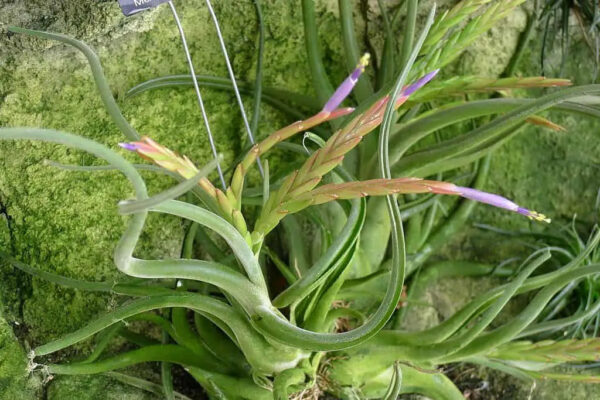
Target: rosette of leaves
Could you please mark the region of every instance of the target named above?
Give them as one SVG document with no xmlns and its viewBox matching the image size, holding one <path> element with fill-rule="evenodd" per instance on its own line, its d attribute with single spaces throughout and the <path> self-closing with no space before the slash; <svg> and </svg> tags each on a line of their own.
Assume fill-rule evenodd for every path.
<svg viewBox="0 0 600 400">
<path fill-rule="evenodd" d="M 514 78 L 457 77 L 425 84 L 435 76 L 435 71 L 452 62 L 475 39 L 525 1 L 464 0 L 436 17 L 432 9 L 422 32 L 415 38 L 417 0 L 408 0 L 403 42 L 397 47 L 390 29 L 397 19 L 381 9 L 388 32 L 374 83 L 363 72 L 367 60 L 360 58 L 352 21 L 352 2 L 340 0 L 341 31 L 349 66 L 359 64 L 337 90 L 333 92 L 319 54 L 313 1 L 301 1 L 308 59 L 317 100 L 261 86 L 260 79 L 252 84 L 240 82 L 240 89 L 300 120 L 268 136 L 243 154 L 231 169 L 230 186 L 218 190 L 208 178 L 214 164 L 199 169 L 190 161 L 148 138 L 142 139 L 122 116 L 105 79 L 97 56 L 87 45 L 63 35 L 15 28 L 11 31 L 52 39 L 74 46 L 86 55 L 108 112 L 130 141 L 122 146 L 137 152 L 182 182 L 151 197 L 137 168 L 114 150 L 78 135 L 38 128 L 1 128 L 0 140 L 28 139 L 55 142 L 91 153 L 128 177 L 137 197 L 120 203 L 116 211 L 129 216 L 126 230 L 115 247 L 114 262 L 125 278 L 117 282 L 87 282 L 42 272 L 2 253 L 3 257 L 19 269 L 71 288 L 117 293 L 125 299 L 120 306 L 71 334 L 32 349 L 30 369 L 48 374 L 83 374 L 110 373 L 112 377 L 170 398 L 186 398 L 174 391 L 170 364 L 179 364 L 214 398 L 245 399 L 315 398 L 324 392 L 343 398 L 395 398 L 401 393 L 419 393 L 435 399 L 463 399 L 461 392 L 437 368 L 443 364 L 467 361 L 477 363 L 529 379 L 546 376 L 524 363 L 543 363 L 542 368 L 597 358 L 594 340 L 532 343 L 517 340 L 530 330 L 542 331 L 573 325 L 574 317 L 536 321 L 554 295 L 571 283 L 600 273 L 600 264 L 583 264 L 600 239 L 597 232 L 578 255 L 549 272 L 535 272 L 551 258 L 551 249 L 540 248 L 512 272 L 505 283 L 477 297 L 441 324 L 417 333 L 400 329 L 402 313 L 398 308 L 405 282 L 464 222 L 478 200 L 541 220 L 546 218 L 499 196 L 482 192 L 489 166 L 489 155 L 518 132 L 523 125 L 532 123 L 555 129 L 559 127 L 538 114 L 552 108 L 597 117 L 599 111 L 576 100 L 600 92 L 597 84 L 557 90 L 535 99 L 499 97 L 455 102 L 457 94 L 528 87 L 567 86 L 567 81 L 534 77 Z M 149 260 L 135 258 L 135 249 L 149 212 L 170 214 L 192 222 L 179 259 Z M 249 187 L 247 175 L 259 156 L 267 157 L 276 148 L 297 153 L 299 162 L 279 175 L 266 173 L 261 187 Z M 95 335 L 96 347 L 85 361 L 49 365 L 44 357 Z M 141 362 L 161 361 L 161 384 L 112 372 Z M 532 300 L 512 321 L 490 328 L 509 300 L 519 293 L 532 293 Z M 471 166 L 476 172 L 470 188 L 430 178 Z M 130 92 L 192 84 L 189 76 L 165 76 L 140 85 Z M 429 140 L 437 130 L 469 120 L 476 120 L 473 130 L 444 141 Z M 435 194 L 465 196 L 445 218 L 438 218 Z M 462 265 L 439 272 L 477 275 L 493 272 L 488 266 Z M 106 347 L 119 335 L 135 346 L 133 350 L 107 356 Z M 312 152 L 288 139 L 312 129 L 323 135 L 306 135 L 319 147 Z M 132 332 L 129 325 L 141 321 L 162 330 L 162 338 Z M 222 78 L 199 76 L 201 84 L 231 91 L 231 81 Z M 210 232 L 200 240 L 211 260 L 192 259 L 199 229 Z M 356 107 L 339 107 L 355 85 Z M 421 106 L 433 99 L 450 101 L 425 111 Z M 386 283 L 383 292 L 368 290 L 377 279 Z M 306 220 L 314 225 L 309 237 L 299 224 Z M 319 250 L 311 255 L 306 252 L 307 243 L 315 241 Z M 295 262 L 286 265 L 279 241 Z M 398 195 L 426 194 L 400 203 Z M 307 109 L 313 117 L 298 117 L 298 109 Z M 175 200 L 185 194 L 197 195 L 191 201 Z M 280 276 L 267 267 L 275 266 L 286 282 L 281 288 Z M 445 180 L 459 180 L 459 172 L 452 172 Z M 422 280 L 412 279 L 411 286 L 424 285 Z M 408 221 L 406 239 L 402 225 Z M 373 310 L 368 301 L 378 300 Z M 407 248 L 414 256 L 407 261 Z"/>
</svg>

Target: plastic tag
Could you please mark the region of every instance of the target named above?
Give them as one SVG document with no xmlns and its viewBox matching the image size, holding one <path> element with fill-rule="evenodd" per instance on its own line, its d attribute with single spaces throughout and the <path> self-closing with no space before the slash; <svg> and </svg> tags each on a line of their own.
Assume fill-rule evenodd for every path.
<svg viewBox="0 0 600 400">
<path fill-rule="evenodd" d="M 168 0 L 119 0 L 119 4 L 124 15 L 126 16 L 130 16 L 139 12 L 153 8 L 161 4 L 170 1 Z"/>
</svg>

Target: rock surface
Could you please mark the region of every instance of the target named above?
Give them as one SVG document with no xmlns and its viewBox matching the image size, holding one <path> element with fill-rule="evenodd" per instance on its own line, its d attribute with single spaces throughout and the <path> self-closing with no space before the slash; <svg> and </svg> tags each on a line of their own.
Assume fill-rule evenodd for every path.
<svg viewBox="0 0 600 400">
<path fill-rule="evenodd" d="M 8 249 L 20 260 L 38 268 L 75 278 L 97 281 L 119 278 L 111 259 L 112 250 L 124 227 L 125 219 L 116 212 L 117 201 L 133 196 L 124 178 L 113 172 L 87 173 L 58 170 L 42 164 L 47 159 L 69 164 L 88 165 L 102 164 L 87 154 L 59 146 L 26 141 L 1 141 L 0 154 L 0 249 Z M 210 152 L 192 91 L 186 90 L 160 90 L 125 99 L 125 92 L 135 84 L 162 75 L 187 73 L 177 34 L 167 6 L 126 19 L 121 14 L 115 1 L 7 1 L 0 5 L 0 30 L 12 25 L 64 33 L 86 41 L 98 51 L 112 89 L 126 117 L 137 130 L 186 155 L 201 165 L 210 159 Z M 123 138 L 103 108 L 84 58 L 76 51 L 61 44 L 12 34 L 0 36 L 0 127 L 32 126 L 64 130 L 96 140 L 114 149 Z M 498 192 L 557 218 L 569 219 L 574 213 L 586 220 L 592 220 L 594 200 L 597 190 L 600 141 L 596 135 L 598 124 L 578 117 L 552 115 L 552 120 L 567 127 L 569 132 L 556 133 L 530 127 L 495 155 L 488 190 Z M 66 289 L 26 275 L 2 264 L 0 270 L 0 305 L 8 324 L 0 319 L 0 382 L 7 377 L 7 393 L 0 392 L 0 399 L 34 399 L 41 394 L 39 382 L 20 373 L 27 364 L 22 344 L 39 345 L 83 326 L 91 317 L 118 304 L 120 298 Z M 266 85 L 313 95 L 304 47 L 300 7 L 284 0 L 262 5 L 267 29 L 264 63 Z M 215 6 L 238 78 L 252 80 L 255 74 L 257 31 L 255 12 L 251 1 L 243 2 L 216 2 Z M 443 73 L 470 71 L 480 74 L 498 74 L 511 55 L 525 22 L 525 14 L 520 10 L 472 46 L 455 66 Z M 198 72 L 226 77 L 226 70 L 205 5 L 188 0 L 177 2 Z M 219 148 L 229 162 L 244 148 L 242 122 L 232 93 L 206 90 L 205 100 Z M 102 377 L 59 378 L 45 387 L 49 399 L 149 398 L 145 393 L 120 386 Z M 171 217 L 151 215 L 137 254 L 141 257 L 165 258 L 178 256 L 184 231 L 181 222 Z M 320 43 L 331 80 L 336 83 L 345 76 L 335 1 L 318 1 Z M 447 257 L 474 257 L 489 262 L 501 260 L 512 244 L 489 252 L 490 237 L 468 229 L 445 250 Z M 473 220 L 508 228 L 527 227 L 529 222 L 514 215 L 482 206 L 477 209 Z M 357 28 L 362 31 L 367 27 L 372 41 L 376 46 L 382 39 L 377 2 L 372 1 L 370 13 L 356 11 Z M 589 82 L 591 67 L 583 44 L 578 44 L 567 76 L 579 83 Z M 291 120 L 279 112 L 265 106 L 259 129 L 259 137 Z M 538 74 L 538 49 L 534 45 L 527 51 L 519 73 Z M 152 193 L 170 186 L 171 181 L 146 174 Z M 18 343 L 10 329 L 19 322 Z M 89 345 L 80 344 L 71 351 L 85 351 Z M 246 96 L 246 110 L 252 109 L 252 99 Z M 423 10 L 432 2 L 423 1 Z"/>
<path fill-rule="evenodd" d="M 41 392 L 41 382 L 34 376 L 30 376 L 27 371 L 28 361 L 25 352 L 14 335 L 11 326 L 4 320 L 0 313 L 0 399 L 35 399 Z"/>
</svg>

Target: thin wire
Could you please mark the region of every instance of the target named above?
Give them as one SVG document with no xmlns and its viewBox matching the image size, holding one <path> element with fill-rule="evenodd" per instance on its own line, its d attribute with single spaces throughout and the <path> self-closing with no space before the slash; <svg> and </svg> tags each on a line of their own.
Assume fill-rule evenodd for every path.
<svg viewBox="0 0 600 400">
<path fill-rule="evenodd" d="M 217 18 L 212 7 L 210 0 L 205 0 L 210 14 L 215 26 L 221 49 L 225 59 L 228 71 L 234 90 L 243 120 L 250 141 L 254 146 L 255 142 L 254 137 L 250 127 L 238 87 L 233 69 L 230 62 L 227 51 Z M 264 173 L 261 162 L 259 157 L 257 157 L 257 164 L 262 178 L 264 178 Z"/>
<path fill-rule="evenodd" d="M 210 128 L 207 114 L 204 105 L 197 80 L 190 52 L 188 47 L 183 28 L 175 7 L 172 1 L 168 1 L 169 5 L 178 28 L 185 53 L 188 62 L 189 68 L 197 98 L 202 114 L 205 126 L 214 158 L 216 161 L 216 165 L 223 189 L 226 190 L 226 184 L 220 164 L 218 155 L 212 133 Z"/>
</svg>

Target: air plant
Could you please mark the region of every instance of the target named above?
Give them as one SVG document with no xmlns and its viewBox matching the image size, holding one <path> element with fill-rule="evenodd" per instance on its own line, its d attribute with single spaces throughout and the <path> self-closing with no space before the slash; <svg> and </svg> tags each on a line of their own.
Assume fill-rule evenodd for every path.
<svg viewBox="0 0 600 400">
<path fill-rule="evenodd" d="M 538 317 L 539 325 L 537 329 L 524 332 L 520 336 L 532 339 L 584 338 L 597 337 L 600 329 L 600 318 L 598 314 L 600 307 L 598 277 L 594 276 L 581 281 L 574 281 L 563 288 L 546 306 Z M 549 248 L 554 254 L 554 268 L 579 258 L 582 252 L 586 254 L 581 260 L 582 265 L 593 265 L 598 262 L 600 254 L 597 248 L 592 251 L 587 252 L 587 246 L 594 238 L 599 227 L 578 221 L 574 218 L 571 222 L 563 225 L 554 224 L 542 232 L 533 232 L 528 230 L 512 231 L 503 230 L 487 225 L 477 225 L 481 229 L 489 230 L 499 234 L 519 238 L 528 246 L 534 249 Z M 546 323 L 557 317 L 567 317 L 576 321 L 567 327 L 555 326 L 551 323 Z"/>
<path fill-rule="evenodd" d="M 560 74 L 564 72 L 565 63 L 568 58 L 572 32 L 571 21 L 572 16 L 576 20 L 582 35 L 593 57 L 594 69 L 593 82 L 597 77 L 600 60 L 600 33 L 598 29 L 598 24 L 600 21 L 599 6 L 597 2 L 593 0 L 544 0 L 541 5 L 541 12 L 539 12 L 539 19 L 543 27 L 543 38 L 541 54 L 541 62 L 542 74 L 544 74 L 546 67 L 548 54 L 558 41 L 561 55 Z M 535 23 L 532 19 L 531 24 Z"/>
<path fill-rule="evenodd" d="M 499 369 L 524 379 L 551 378 L 588 379 L 535 370 L 523 361 L 545 361 L 544 367 L 597 358 L 597 339 L 526 343 L 516 340 L 540 324 L 564 327 L 575 323 L 568 317 L 542 322 L 535 322 L 555 295 L 571 283 L 600 274 L 600 264 L 582 265 L 600 241 L 597 231 L 579 254 L 549 272 L 535 273 L 551 259 L 551 249 L 540 248 L 511 273 L 511 280 L 477 297 L 437 326 L 416 333 L 402 329 L 402 312 L 398 309 L 405 283 L 426 285 L 412 276 L 464 223 L 478 201 L 549 223 L 549 219 L 499 195 L 483 192 L 491 153 L 529 123 L 557 128 L 538 114 L 550 108 L 590 115 L 597 111 L 576 102 L 578 97 L 600 93 L 600 85 L 565 88 L 534 99 L 498 98 L 453 102 L 420 113 L 419 106 L 434 99 L 452 98 L 473 90 L 495 92 L 502 89 L 569 85 L 568 81 L 535 77 L 495 79 L 472 77 L 436 78 L 438 70 L 453 61 L 469 44 L 525 0 L 501 1 L 465 0 L 436 18 L 432 9 L 420 36 L 414 38 L 416 0 L 408 0 L 408 21 L 399 64 L 394 63 L 396 48 L 389 33 L 378 70 L 380 87 L 376 92 L 364 72 L 370 57 L 360 57 L 352 26 L 350 1 L 339 0 L 345 51 L 352 70 L 335 92 L 324 70 L 318 48 L 313 1 L 302 0 L 308 59 L 318 99 L 304 103 L 310 114 L 258 141 L 232 166 L 227 188 L 219 190 L 208 178 L 214 164 L 201 168 L 148 137 L 142 137 L 124 120 L 108 88 L 97 57 L 87 45 L 62 35 L 16 28 L 11 31 L 57 40 L 74 46 L 85 53 L 109 113 L 130 141 L 120 144 L 180 179 L 181 183 L 151 197 L 136 167 L 110 148 L 80 136 L 39 128 L 1 128 L 0 139 L 31 139 L 59 143 L 91 153 L 125 175 L 135 191 L 135 198 L 119 203 L 118 212 L 131 217 L 114 253 L 115 266 L 125 275 L 142 281 L 87 282 L 42 272 L 2 253 L 16 268 L 77 289 L 113 292 L 131 299 L 77 331 L 31 350 L 31 369 L 53 374 L 83 374 L 106 373 L 129 384 L 137 378 L 110 372 L 143 362 L 162 361 L 162 385 L 146 382 L 143 386 L 170 399 L 182 397 L 173 391 L 169 362 L 181 365 L 213 398 L 260 399 L 314 398 L 323 391 L 342 398 L 395 398 L 401 393 L 419 393 L 435 399 L 463 399 L 461 392 L 437 368 L 447 363 L 469 362 Z M 192 222 L 180 259 L 146 260 L 133 256 L 149 212 L 173 215 Z M 298 168 L 272 180 L 267 167 L 261 187 L 249 187 L 257 181 L 247 176 L 254 165 L 278 148 L 294 151 L 302 161 Z M 95 335 L 100 337 L 93 353 L 86 361 L 61 364 L 42 364 L 45 357 Z M 252 91 L 252 84 L 239 83 L 240 89 L 297 116 L 290 103 L 304 97 L 269 88 Z M 225 242 L 226 250 L 215 243 L 212 260 L 192 259 L 198 227 L 209 230 Z M 508 323 L 491 329 L 491 324 L 514 295 L 532 292 L 531 303 Z M 443 127 L 487 117 L 469 132 L 440 142 L 426 140 Z M 131 94 L 160 87 L 192 85 L 189 75 L 162 77 L 133 88 Z M 475 178 L 468 187 L 455 184 L 456 172 L 445 181 L 430 178 L 474 164 Z M 131 334 L 128 324 L 137 321 L 157 326 L 165 333 L 162 339 Z M 446 217 L 439 219 L 436 194 L 464 197 Z M 106 345 L 119 334 L 137 346 L 134 350 L 105 356 Z M 307 155 L 307 148 L 289 141 L 305 131 L 318 129 L 322 136 L 310 136 L 319 147 Z M 336 203 L 340 230 L 319 217 L 324 203 Z M 199 83 L 225 90 L 235 89 L 228 79 L 198 76 Z M 289 254 L 302 260 L 291 267 L 272 242 L 280 234 Z M 308 238 L 295 222 L 300 218 L 310 219 L 321 234 Z M 321 242 L 321 251 L 313 256 L 303 254 L 308 240 Z M 284 288 L 273 289 L 277 276 L 268 267 L 275 265 L 287 282 Z M 341 106 L 353 89 L 358 106 Z M 197 195 L 192 201 L 175 200 L 186 193 Z M 406 241 L 402 223 L 408 219 Z M 372 292 L 374 282 L 385 289 Z M 415 234 L 414 225 L 426 227 Z M 376 308 L 368 301 L 377 296 Z M 413 200 L 406 194 L 423 194 Z M 414 250 L 407 261 L 406 248 Z"/>
</svg>

